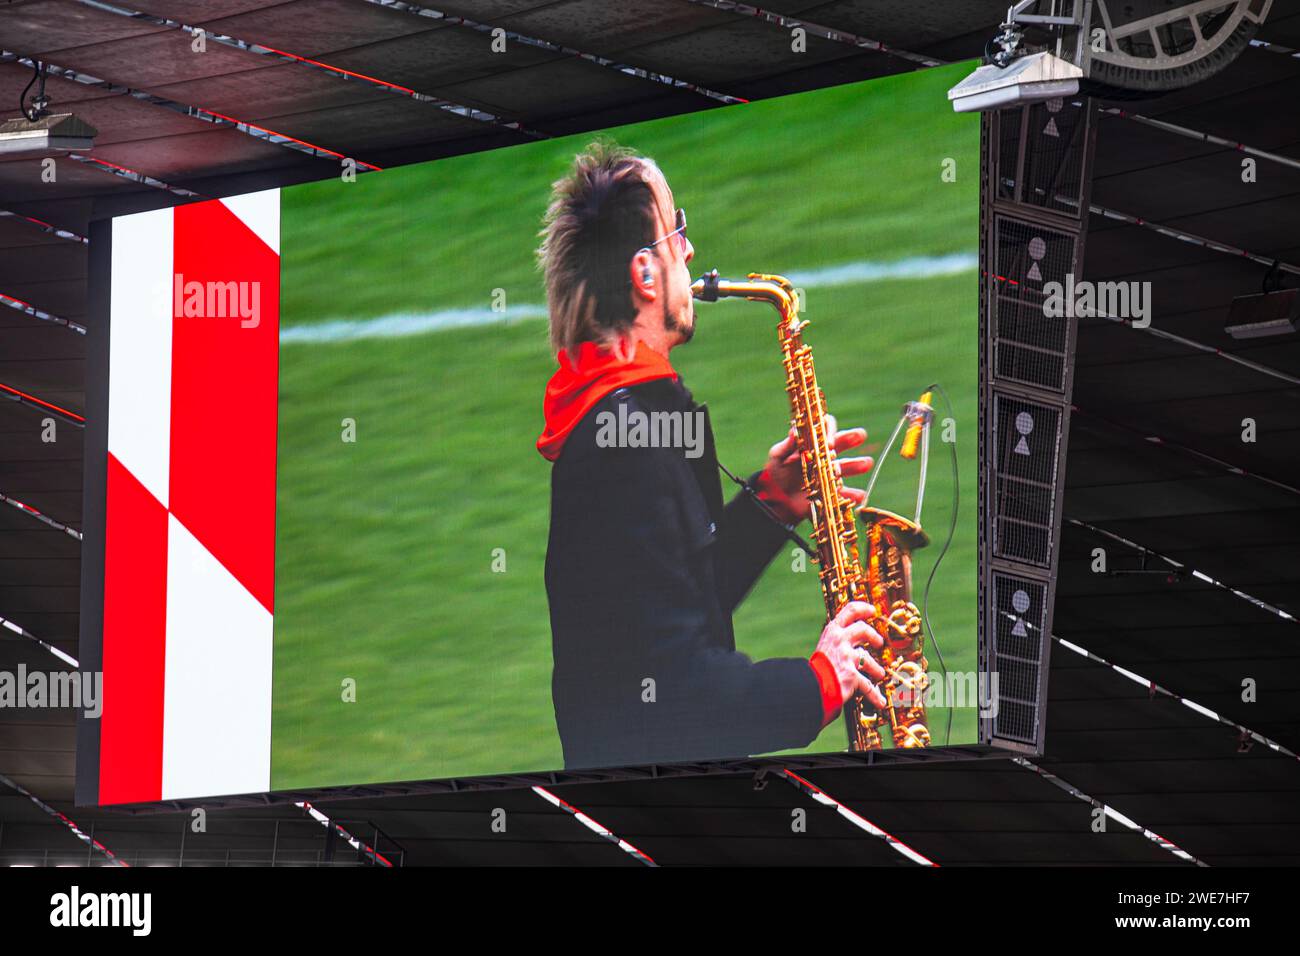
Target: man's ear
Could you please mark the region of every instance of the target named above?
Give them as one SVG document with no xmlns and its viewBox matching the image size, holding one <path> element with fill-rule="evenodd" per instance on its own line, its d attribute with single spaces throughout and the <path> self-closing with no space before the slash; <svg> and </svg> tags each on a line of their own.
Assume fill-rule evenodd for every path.
<svg viewBox="0 0 1300 956">
<path fill-rule="evenodd" d="M 656 300 L 658 296 L 658 285 L 656 279 L 655 257 L 649 249 L 641 249 L 632 258 L 629 265 L 632 287 L 641 298 L 652 301 Z"/>
</svg>

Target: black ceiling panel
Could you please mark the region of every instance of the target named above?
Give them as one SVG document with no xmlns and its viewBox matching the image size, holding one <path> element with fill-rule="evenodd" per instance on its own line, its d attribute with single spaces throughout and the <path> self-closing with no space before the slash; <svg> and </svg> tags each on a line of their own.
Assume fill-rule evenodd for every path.
<svg viewBox="0 0 1300 956">
<path fill-rule="evenodd" d="M 735 25 L 736 20 L 733 14 L 678 0 L 644 0 L 635 4 L 613 5 L 601 0 L 562 0 L 557 3 L 542 4 L 512 15 L 495 18 L 491 21 L 507 30 L 589 53 L 610 57 L 626 57 L 632 62 L 636 62 L 643 47 L 710 27 Z"/>
<path fill-rule="evenodd" d="M 38 55 L 58 63 L 58 53 L 91 44 L 119 42 L 159 33 L 164 29 L 144 21 L 121 17 L 74 0 L 11 0 L 3 9 L 3 49 L 29 56 Z"/>
<path fill-rule="evenodd" d="M 49 57 L 50 62 L 60 67 L 75 70 L 115 84 L 148 91 L 154 87 L 201 78 L 215 79 L 231 73 L 267 68 L 278 63 L 276 59 L 255 55 L 217 43 L 208 43 L 203 53 L 192 49 L 192 38 L 183 31 L 162 29 L 143 36 L 64 49 Z M 16 51 L 27 55 L 26 49 Z"/>
<path fill-rule="evenodd" d="M 219 84 L 198 80 L 163 85 L 152 88 L 150 92 L 179 103 L 196 105 L 213 112 L 280 130 L 270 118 L 289 113 L 303 112 L 306 105 L 321 110 L 353 105 L 380 104 L 399 98 L 396 94 L 381 92 L 370 84 L 340 79 L 319 71 L 272 59 L 264 69 L 246 71 L 223 76 Z M 151 117 L 158 113 L 158 109 L 145 106 L 146 115 Z"/>
<path fill-rule="evenodd" d="M 204 27 L 207 31 L 303 57 L 320 58 L 338 51 L 363 49 L 374 44 L 431 29 L 437 21 L 402 14 L 356 0 L 295 0 L 271 5 L 230 16 L 208 16 L 207 4 L 198 5 L 203 14 L 202 19 L 190 20 L 195 14 L 179 17 L 180 21 Z M 143 1 L 142 7 L 152 12 L 152 4 Z"/>
<path fill-rule="evenodd" d="M 358 50 L 343 50 L 329 55 L 328 62 L 335 67 L 365 72 L 387 82 L 402 85 L 428 95 L 445 95 L 440 90 L 445 86 L 519 70 L 564 59 L 563 55 L 553 51 L 519 43 L 507 43 L 504 52 L 493 52 L 491 36 L 469 28 L 440 24 L 436 21 L 415 20 L 430 25 L 425 31 Z M 591 69 L 593 77 L 601 68 L 592 64 Z"/>
<path fill-rule="evenodd" d="M 826 40 L 811 34 L 806 39 L 806 52 L 794 52 L 789 32 L 761 22 L 741 20 L 637 47 L 635 52 L 639 60 L 655 63 L 661 72 L 717 88 L 722 92 L 729 92 L 727 84 L 802 68 L 843 58 L 855 52 L 853 47 Z"/>
</svg>

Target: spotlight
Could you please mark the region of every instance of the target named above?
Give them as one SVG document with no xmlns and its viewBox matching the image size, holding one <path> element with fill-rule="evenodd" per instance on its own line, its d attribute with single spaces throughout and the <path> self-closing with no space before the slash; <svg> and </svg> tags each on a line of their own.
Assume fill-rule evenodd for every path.
<svg viewBox="0 0 1300 956">
<path fill-rule="evenodd" d="M 52 114 L 48 108 L 50 101 L 46 93 L 46 66 L 42 61 L 34 60 L 32 77 L 18 99 L 22 118 L 0 122 L 0 154 L 58 150 L 88 149 L 93 147 L 97 130 L 71 113 Z M 38 90 L 28 105 L 28 95 L 34 85 Z"/>
<path fill-rule="evenodd" d="M 97 130 L 71 113 L 44 115 L 33 121 L 25 118 L 0 121 L 0 154 L 55 150 L 90 149 L 93 145 Z"/>
<path fill-rule="evenodd" d="M 1224 331 L 1235 339 L 1248 339 L 1295 333 L 1300 315 L 1300 289 L 1283 289 L 1233 298 Z"/>
<path fill-rule="evenodd" d="M 1300 316 L 1300 290 L 1282 288 L 1282 273 L 1279 260 L 1274 262 L 1264 277 L 1261 293 L 1235 297 L 1231 304 L 1224 332 L 1235 339 L 1249 339 L 1294 333 Z"/>
<path fill-rule="evenodd" d="M 1078 93 L 1083 72 L 1079 67 L 1045 51 L 1014 59 L 1005 67 L 992 63 L 981 66 L 972 74 L 947 92 L 955 112 L 984 111 L 1072 96 Z"/>
</svg>

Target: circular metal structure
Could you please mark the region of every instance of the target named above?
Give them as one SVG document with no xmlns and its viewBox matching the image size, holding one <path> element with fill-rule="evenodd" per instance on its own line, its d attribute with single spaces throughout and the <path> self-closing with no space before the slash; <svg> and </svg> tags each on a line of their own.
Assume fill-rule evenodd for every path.
<svg viewBox="0 0 1300 956">
<path fill-rule="evenodd" d="M 1094 0 L 1084 45 L 1086 85 L 1089 92 L 1103 97 L 1120 98 L 1157 94 L 1185 87 L 1213 76 L 1234 60 L 1249 44 L 1269 13 L 1273 0 Z"/>
</svg>

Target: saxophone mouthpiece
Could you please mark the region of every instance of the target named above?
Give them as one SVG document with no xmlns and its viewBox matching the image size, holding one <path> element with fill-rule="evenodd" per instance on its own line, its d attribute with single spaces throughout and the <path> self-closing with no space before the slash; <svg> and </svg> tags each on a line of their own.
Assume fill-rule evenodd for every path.
<svg viewBox="0 0 1300 956">
<path fill-rule="evenodd" d="M 719 274 L 717 269 L 713 269 L 692 283 L 691 290 L 693 297 L 708 302 L 715 302 L 719 297 Z"/>
</svg>

